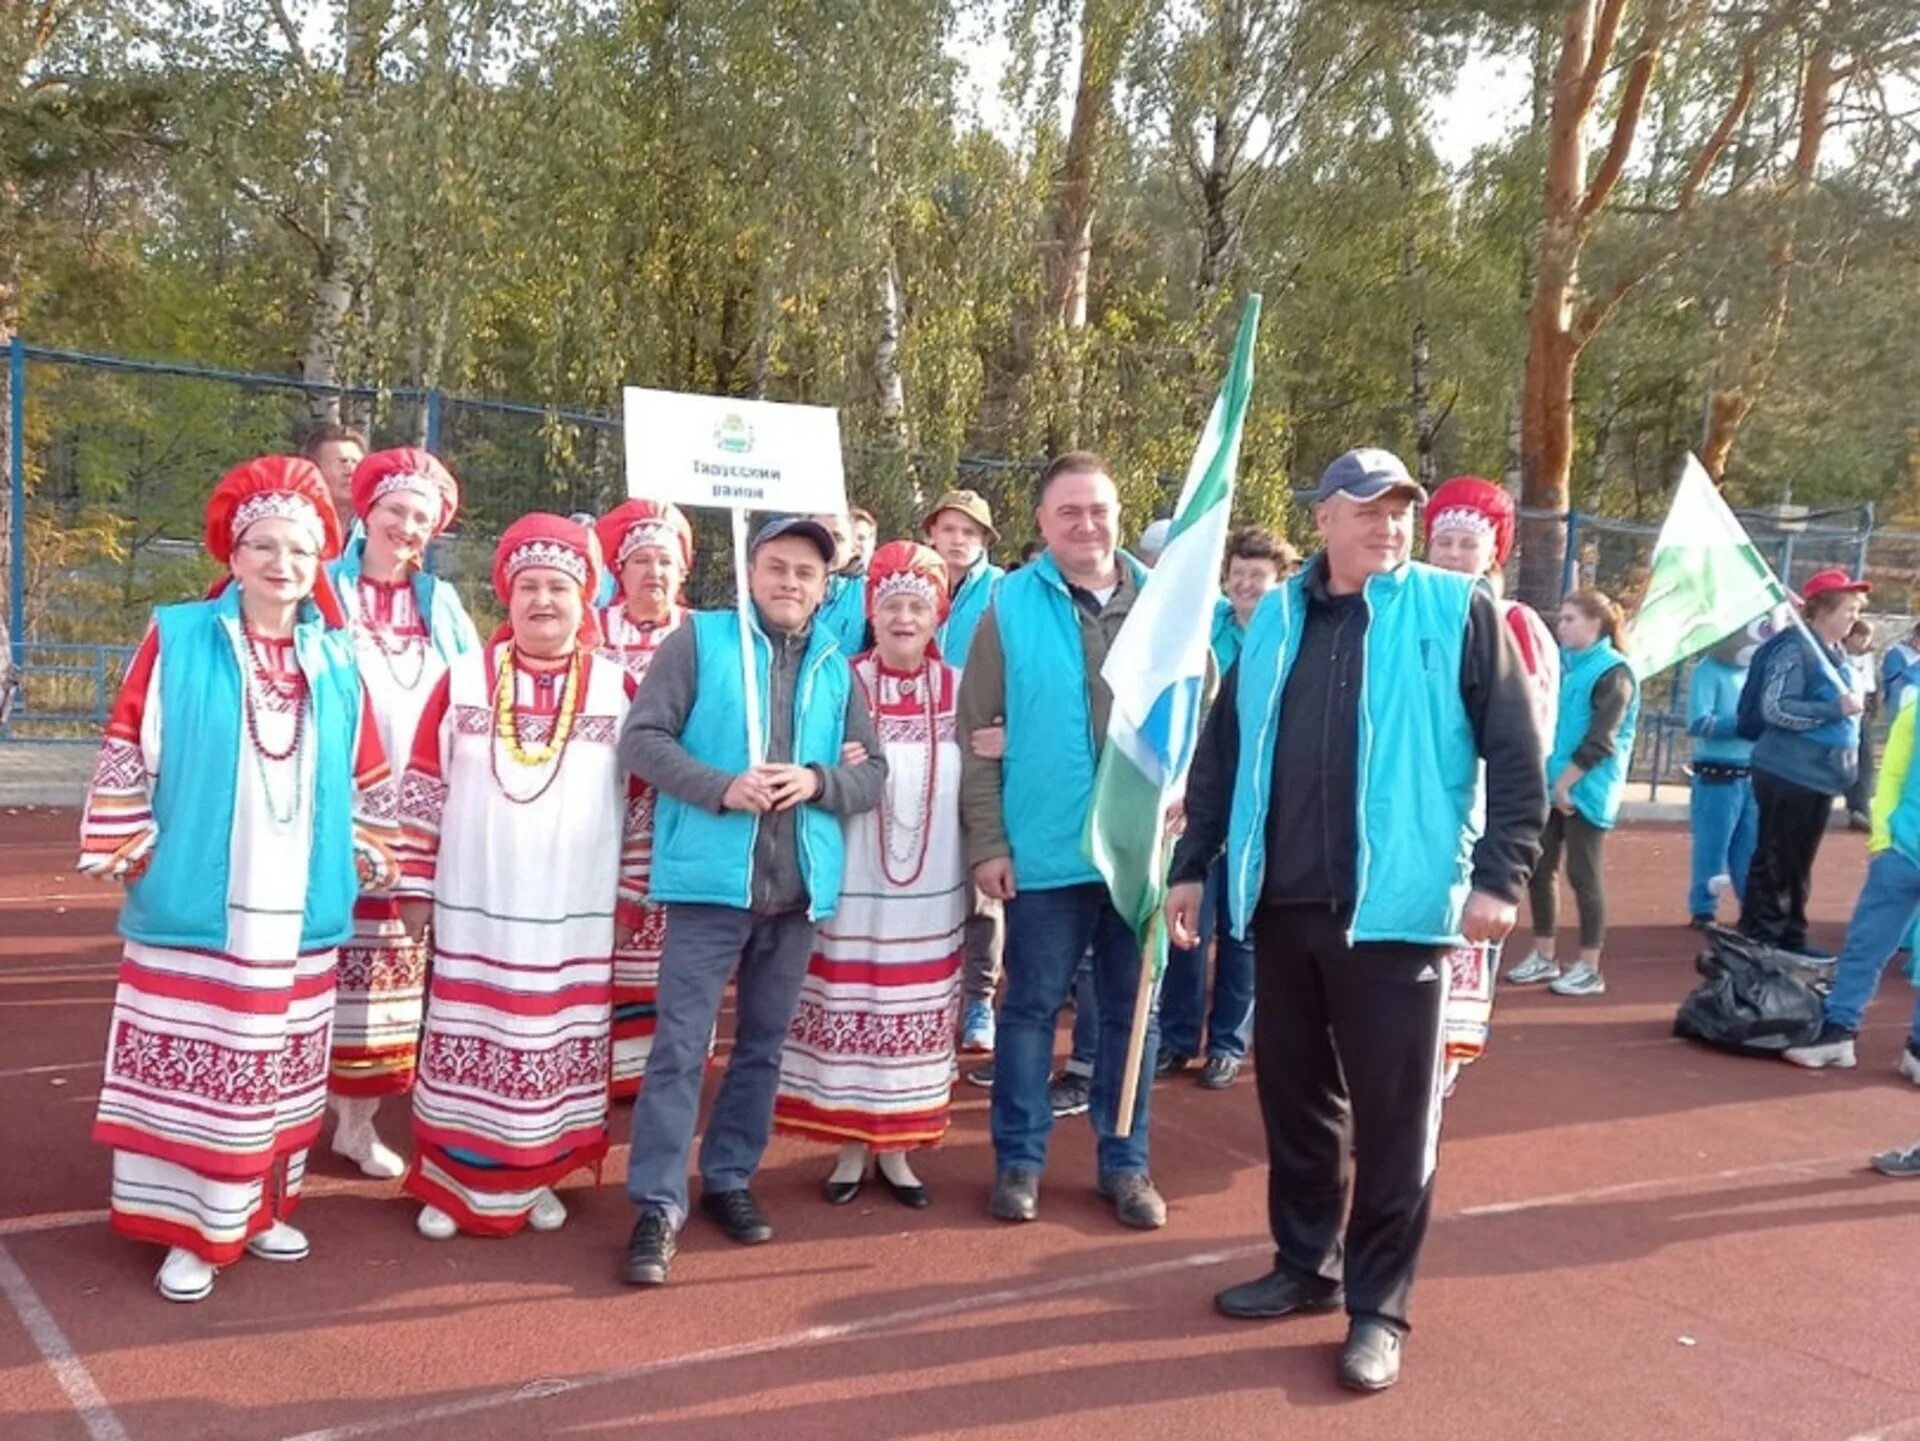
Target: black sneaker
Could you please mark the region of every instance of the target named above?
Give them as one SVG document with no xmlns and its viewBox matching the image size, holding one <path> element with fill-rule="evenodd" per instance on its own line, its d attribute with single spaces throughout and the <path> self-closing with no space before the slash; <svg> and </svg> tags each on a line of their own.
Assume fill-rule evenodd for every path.
<svg viewBox="0 0 1920 1441">
<path fill-rule="evenodd" d="M 990 1060 L 966 1072 L 965 1078 L 970 1084 L 983 1088 L 991 1089 L 994 1083 L 994 1062 Z"/>
<path fill-rule="evenodd" d="M 622 1269 L 622 1281 L 629 1285 L 661 1285 L 666 1282 L 672 1260 L 677 1250 L 677 1237 L 667 1212 L 649 1208 L 641 1213 L 632 1231 Z"/>
<path fill-rule="evenodd" d="M 1050 1082 L 1048 1092 L 1050 1109 L 1054 1118 L 1064 1118 L 1086 1113 L 1090 1106 L 1091 1079 L 1070 1071 L 1064 1071 Z"/>
<path fill-rule="evenodd" d="M 1156 1078 L 1166 1077 L 1184 1070 L 1191 1064 L 1194 1058 L 1190 1055 L 1163 1048 L 1157 1054 L 1153 1073 Z"/>
<path fill-rule="evenodd" d="M 730 1240 L 743 1245 L 754 1245 L 768 1242 L 773 1237 L 773 1229 L 748 1190 L 744 1188 L 703 1192 L 700 1201 L 701 1210 L 719 1225 Z"/>
</svg>

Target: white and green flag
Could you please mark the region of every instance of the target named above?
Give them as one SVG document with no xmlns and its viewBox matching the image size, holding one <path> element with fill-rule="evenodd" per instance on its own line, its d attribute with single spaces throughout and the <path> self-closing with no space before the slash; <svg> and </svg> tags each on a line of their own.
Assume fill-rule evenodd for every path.
<svg viewBox="0 0 1920 1441">
<path fill-rule="evenodd" d="M 1630 628 L 1635 668 L 1645 679 L 1700 652 L 1789 600 L 1787 593 L 1697 459 L 1690 457 L 1655 545 L 1647 588 Z"/>
<path fill-rule="evenodd" d="M 1146 945 L 1149 932 L 1156 936 L 1156 973 L 1165 953 L 1163 927 L 1151 926 L 1166 897 L 1168 861 L 1165 820 L 1170 797 L 1182 786 L 1193 755 L 1204 704 L 1204 689 L 1241 437 L 1253 377 L 1254 349 L 1261 303 L 1257 294 L 1247 300 L 1229 367 L 1186 478 L 1165 549 L 1115 639 L 1101 671 L 1114 700 L 1096 778 L 1084 845 L 1087 857 L 1106 879 L 1115 907 Z"/>
</svg>

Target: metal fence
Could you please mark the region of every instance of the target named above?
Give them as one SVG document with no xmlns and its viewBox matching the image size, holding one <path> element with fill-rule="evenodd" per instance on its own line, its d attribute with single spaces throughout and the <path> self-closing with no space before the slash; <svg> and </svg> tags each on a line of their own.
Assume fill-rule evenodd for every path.
<svg viewBox="0 0 1920 1441">
<path fill-rule="evenodd" d="M 619 415 L 605 409 L 534 405 L 420 390 L 317 386 L 293 377 L 42 348 L 14 340 L 10 346 L 9 545 L 4 559 L 6 620 L 24 693 L 0 741 L 89 741 L 100 732 L 127 659 L 153 606 L 202 591 L 214 575 L 199 542 L 203 501 L 212 481 L 244 456 L 292 450 L 309 419 L 314 396 L 338 399 L 345 420 L 368 433 L 373 445 L 417 444 L 446 457 L 462 481 L 463 505 L 458 529 L 435 544 L 429 563 L 458 583 L 485 630 L 496 617 L 487 573 L 499 531 L 526 510 L 599 513 L 627 494 Z M 1782 577 L 1796 586 L 1818 569 L 1838 566 L 1875 581 L 1875 609 L 1909 614 L 1920 582 L 1920 535 L 1877 530 L 1869 504 L 1823 512 L 1742 512 L 1748 531 Z M 847 454 L 849 492 L 876 515 L 882 536 L 912 534 L 925 499 L 956 483 L 981 491 L 1008 524 L 1004 549 L 1017 550 L 1042 460 L 934 457 L 853 448 Z M 1567 527 L 1562 589 L 1591 583 L 1630 600 L 1643 586 L 1657 524 L 1577 512 L 1553 519 Z M 1686 762 L 1683 674 L 1650 683 L 1634 763 L 1636 779 L 1672 784 Z M 696 605 L 730 604 L 732 589 L 726 521 L 715 513 L 695 513 L 699 551 L 689 590 Z M 1165 513 L 1179 478 L 1160 477 Z"/>
</svg>

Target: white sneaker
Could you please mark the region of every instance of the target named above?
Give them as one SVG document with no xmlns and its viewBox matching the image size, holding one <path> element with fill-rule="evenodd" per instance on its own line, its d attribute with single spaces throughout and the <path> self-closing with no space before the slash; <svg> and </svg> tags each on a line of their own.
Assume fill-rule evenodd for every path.
<svg viewBox="0 0 1920 1441">
<path fill-rule="evenodd" d="M 1829 1022 L 1824 1024 L 1818 1036 L 1807 1044 L 1789 1048 L 1781 1052 L 1782 1058 L 1792 1064 L 1811 1069 L 1831 1068 L 1850 1069 L 1857 1067 L 1854 1035 Z"/>
<path fill-rule="evenodd" d="M 554 1191 L 549 1188 L 541 1188 L 536 1194 L 529 1216 L 528 1224 L 533 1231 L 545 1233 L 556 1231 L 562 1227 L 568 1218 L 566 1207 Z"/>
<path fill-rule="evenodd" d="M 310 1244 L 305 1234 L 284 1221 L 276 1220 L 269 1229 L 250 1238 L 245 1246 L 248 1253 L 264 1260 L 279 1262 L 296 1262 L 304 1259 L 310 1254 Z"/>
<path fill-rule="evenodd" d="M 417 1229 L 422 1236 L 430 1240 L 441 1241 L 453 1239 L 458 1233 L 457 1223 L 449 1214 L 433 1206 L 425 1206 L 417 1218 Z"/>
<path fill-rule="evenodd" d="M 1607 988 L 1603 976 L 1588 963 L 1581 961 L 1548 983 L 1548 988 L 1552 993 L 1565 997 L 1590 997 L 1604 995 Z"/>
<path fill-rule="evenodd" d="M 377 1097 L 335 1097 L 331 1102 L 338 1120 L 329 1147 L 334 1153 L 354 1162 L 364 1174 L 375 1179 L 388 1180 L 400 1178 L 406 1170 L 405 1160 L 381 1140 L 373 1123 L 379 1102 Z"/>
<path fill-rule="evenodd" d="M 203 1300 L 211 1294 L 218 1268 L 194 1253 L 181 1247 L 170 1248 L 156 1276 L 156 1287 L 161 1295 L 170 1302 L 191 1303 Z"/>
<path fill-rule="evenodd" d="M 1528 985 L 1551 981 L 1561 976 L 1561 969 L 1554 960 L 1534 952 L 1507 972 L 1505 978 L 1509 983 L 1517 985 Z"/>
<path fill-rule="evenodd" d="M 1916 1056 L 1911 1048 L 1905 1048 L 1902 1052 L 1896 1068 L 1899 1075 L 1916 1086 L 1920 1086 L 1920 1056 Z"/>
</svg>

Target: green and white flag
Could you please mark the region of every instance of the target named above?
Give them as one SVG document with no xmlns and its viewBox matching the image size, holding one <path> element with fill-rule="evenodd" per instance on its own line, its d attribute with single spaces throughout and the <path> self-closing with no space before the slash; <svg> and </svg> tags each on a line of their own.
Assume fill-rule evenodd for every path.
<svg viewBox="0 0 1920 1441">
<path fill-rule="evenodd" d="M 1655 545 L 1648 585 L 1630 629 L 1635 668 L 1646 679 L 1700 652 L 1788 601 L 1788 594 L 1696 458 L 1690 457 Z"/>
<path fill-rule="evenodd" d="M 1115 639 L 1101 670 L 1114 698 L 1083 844 L 1086 856 L 1107 882 L 1115 906 L 1146 947 L 1149 935 L 1156 937 L 1155 974 L 1165 958 L 1164 927 L 1153 924 L 1166 897 L 1168 858 L 1165 820 L 1169 799 L 1182 785 L 1196 745 L 1243 424 L 1253 378 L 1254 352 L 1261 302 L 1257 294 L 1247 300 L 1229 367 L 1186 478 L 1165 549 Z"/>
</svg>

